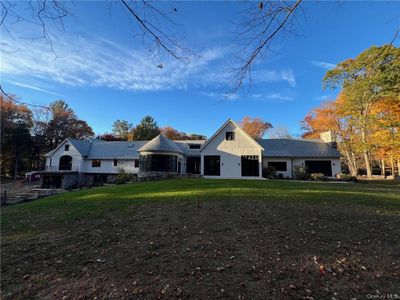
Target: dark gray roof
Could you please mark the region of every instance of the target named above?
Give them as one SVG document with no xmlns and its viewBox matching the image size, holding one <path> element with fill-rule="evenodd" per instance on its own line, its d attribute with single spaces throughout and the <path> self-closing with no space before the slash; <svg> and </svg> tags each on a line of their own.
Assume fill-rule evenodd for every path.
<svg viewBox="0 0 400 300">
<path fill-rule="evenodd" d="M 285 138 L 280 139 L 261 139 L 257 141 L 264 149 L 263 156 L 270 157 L 340 157 L 340 152 L 336 149 L 331 147 L 331 145 L 326 143 L 321 140 L 295 139 Z"/>
<path fill-rule="evenodd" d="M 81 155 L 86 156 L 88 155 L 91 147 L 92 143 L 88 141 L 84 141 L 76 139 L 68 138 L 67 141 L 74 146 Z"/>
<path fill-rule="evenodd" d="M 159 135 L 148 142 L 138 149 L 139 152 L 143 151 L 160 152 L 167 152 L 184 153 L 184 152 L 181 147 L 179 147 L 176 143 L 162 135 L 163 134 L 159 134 Z"/>
<path fill-rule="evenodd" d="M 87 159 L 138 159 L 139 157 L 138 149 L 144 145 L 148 141 L 106 141 L 102 142 L 93 142 Z"/>
</svg>

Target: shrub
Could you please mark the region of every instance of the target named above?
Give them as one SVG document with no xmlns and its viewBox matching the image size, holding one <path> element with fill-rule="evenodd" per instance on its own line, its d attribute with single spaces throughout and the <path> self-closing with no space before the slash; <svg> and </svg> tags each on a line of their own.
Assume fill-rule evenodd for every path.
<svg viewBox="0 0 400 300">
<path fill-rule="evenodd" d="M 122 168 L 119 168 L 118 171 L 118 173 L 116 177 L 116 184 L 122 184 L 133 180 L 133 175 L 125 172 L 126 171 Z"/>
<path fill-rule="evenodd" d="M 326 181 L 327 179 L 327 177 L 322 173 L 312 173 L 310 176 L 312 180 L 319 181 Z"/>
<path fill-rule="evenodd" d="M 357 182 L 357 178 L 354 176 L 349 175 L 351 174 L 339 174 L 337 175 L 338 179 L 345 181 L 350 181 Z"/>
<path fill-rule="evenodd" d="M 295 178 L 302 180 L 306 180 L 310 179 L 310 174 L 307 172 L 306 168 L 299 166 L 295 166 L 294 168 L 294 172 Z"/>
<path fill-rule="evenodd" d="M 276 171 L 274 167 L 266 167 L 268 168 L 263 168 L 263 177 L 268 179 L 272 179 L 276 177 Z"/>
</svg>

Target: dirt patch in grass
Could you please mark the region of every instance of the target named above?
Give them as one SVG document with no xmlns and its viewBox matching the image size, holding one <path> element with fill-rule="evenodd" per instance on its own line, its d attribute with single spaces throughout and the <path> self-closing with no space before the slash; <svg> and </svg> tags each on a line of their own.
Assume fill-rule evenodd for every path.
<svg viewBox="0 0 400 300">
<path fill-rule="evenodd" d="M 2 242 L 2 275 L 1 282 L 2 298 L 30 298 L 34 297 L 74 299 L 85 298 L 161 298 L 204 299 L 208 298 L 265 299 L 269 298 L 288 299 L 349 299 L 353 297 L 366 300 L 371 295 L 400 294 L 400 218 L 395 216 L 371 214 L 339 206 L 269 201 L 222 200 L 203 203 L 198 209 L 195 202 L 153 203 L 129 207 L 128 212 L 123 214 L 111 213 L 100 218 L 89 218 L 52 227 L 33 220 L 32 226 L 44 234 L 7 239 L 7 232 Z"/>
</svg>

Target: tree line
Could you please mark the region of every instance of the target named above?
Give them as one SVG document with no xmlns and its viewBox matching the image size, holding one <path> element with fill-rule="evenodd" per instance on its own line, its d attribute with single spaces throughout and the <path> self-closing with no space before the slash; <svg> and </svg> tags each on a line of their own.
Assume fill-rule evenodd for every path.
<svg viewBox="0 0 400 300">
<path fill-rule="evenodd" d="M 302 125 L 305 132 L 303 138 L 318 138 L 320 133 L 332 129 L 336 134 L 338 146 L 351 175 L 355 176 L 365 173 L 368 177 L 372 177 L 374 168 L 380 170 L 381 174 L 385 176 L 385 170 L 389 169 L 391 174 L 395 176 L 396 165 L 400 177 L 400 49 L 390 44 L 378 47 L 374 45 L 356 57 L 343 61 L 327 72 L 323 80 L 324 87 L 339 88 L 340 92 L 335 100 L 323 103 L 304 118 Z"/>
<path fill-rule="evenodd" d="M 95 136 L 94 132 L 87 122 L 78 118 L 73 109 L 63 100 L 54 101 L 47 107 L 35 106 L 31 108 L 20 102 L 16 96 L 0 94 L 1 116 L 1 178 L 13 177 L 14 179 L 28 171 L 44 169 L 44 155 L 56 147 L 66 138 L 82 139 Z M 105 133 L 97 136 L 98 139 L 110 141 L 149 140 L 161 134 L 172 140 L 204 140 L 208 138 L 204 135 L 195 133 L 185 133 L 170 126 L 160 127 L 152 116 L 145 116 L 136 126 L 125 120 L 116 120 L 112 127 L 112 133 Z M 244 117 L 239 125 L 254 138 L 261 138 L 272 125 L 259 118 Z"/>
</svg>

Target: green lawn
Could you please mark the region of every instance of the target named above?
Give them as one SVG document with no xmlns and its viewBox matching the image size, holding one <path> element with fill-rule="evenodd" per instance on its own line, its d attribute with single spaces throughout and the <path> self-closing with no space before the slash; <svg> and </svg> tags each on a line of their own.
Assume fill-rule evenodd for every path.
<svg viewBox="0 0 400 300">
<path fill-rule="evenodd" d="M 221 180 L 183 179 L 181 180 L 169 180 L 100 187 L 64 193 L 27 203 L 3 208 L 2 213 L 2 227 L 5 232 L 12 226 L 26 225 L 24 219 L 40 218 L 60 222 L 119 211 L 123 212 L 133 205 L 141 205 L 151 201 L 160 201 L 170 203 L 176 201 L 213 201 L 226 199 L 235 200 L 248 200 L 304 202 L 311 204 L 322 204 L 352 206 L 358 206 L 363 209 L 379 213 L 400 214 L 400 183 L 394 182 L 335 183 L 317 182 L 282 181 L 272 180 L 267 181 L 249 180 Z"/>
<path fill-rule="evenodd" d="M 399 257 L 396 253 L 400 244 L 400 184 L 395 182 L 333 183 L 317 182 L 281 181 L 180 179 L 108 186 L 63 193 L 34 201 L 1 208 L 2 240 L 2 298 L 55 297 L 65 294 L 71 297 L 128 297 L 140 295 L 146 298 L 166 295 L 204 298 L 207 294 L 211 298 L 222 296 L 238 298 L 239 294 L 251 298 L 303 298 L 308 296 L 316 298 L 334 297 L 334 291 L 320 292 L 323 286 L 337 286 L 336 292 L 345 299 L 384 286 L 386 292 L 399 292 L 394 290 L 400 271 Z M 328 275 L 320 277 L 322 263 Z M 113 286 L 104 285 L 104 281 L 113 282 Z M 87 287 L 98 286 L 93 291 Z M 194 285 L 204 281 L 204 285 Z M 304 283 L 307 278 L 309 286 Z M 265 286 L 270 288 L 266 293 Z"/>
</svg>

